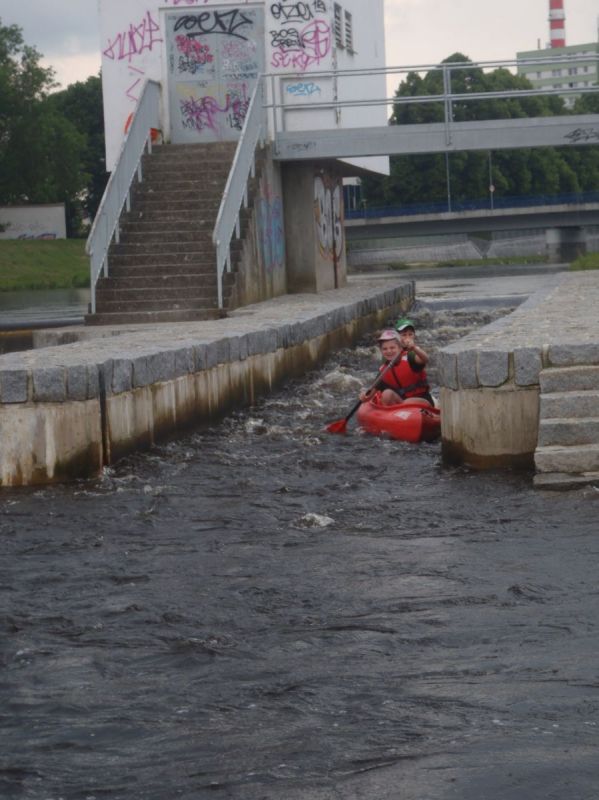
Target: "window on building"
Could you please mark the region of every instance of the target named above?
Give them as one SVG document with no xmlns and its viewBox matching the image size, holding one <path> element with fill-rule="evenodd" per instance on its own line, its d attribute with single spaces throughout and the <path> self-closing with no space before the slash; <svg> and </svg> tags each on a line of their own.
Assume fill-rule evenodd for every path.
<svg viewBox="0 0 599 800">
<path fill-rule="evenodd" d="M 536 75 L 537 78 L 540 79 L 542 78 L 542 72 L 537 72 Z"/>
<path fill-rule="evenodd" d="M 561 70 L 555 69 L 551 72 L 552 77 L 557 77 L 561 76 Z"/>
<path fill-rule="evenodd" d="M 338 48 L 344 48 L 343 33 L 342 8 L 338 3 L 334 3 L 334 29 L 335 43 Z"/>
<path fill-rule="evenodd" d="M 349 53 L 354 53 L 353 38 L 353 19 L 351 13 L 345 10 L 345 45 Z"/>
<path fill-rule="evenodd" d="M 586 73 L 588 73 L 589 69 L 588 66 L 584 66 L 583 71 Z"/>
<path fill-rule="evenodd" d="M 571 75 L 576 75 L 578 70 L 577 69 L 576 67 L 573 67 L 568 69 L 568 74 Z"/>
</svg>

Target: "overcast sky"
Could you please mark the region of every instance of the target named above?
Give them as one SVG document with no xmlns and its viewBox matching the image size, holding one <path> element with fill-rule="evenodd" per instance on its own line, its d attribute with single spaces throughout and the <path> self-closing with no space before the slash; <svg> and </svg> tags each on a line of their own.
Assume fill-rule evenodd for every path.
<svg viewBox="0 0 599 800">
<path fill-rule="evenodd" d="M 536 49 L 539 40 L 543 48 L 548 42 L 548 0 L 385 0 L 387 63 L 391 66 L 437 63 L 457 50 L 474 60 L 511 59 L 517 51 Z M 100 64 L 100 46 L 98 26 L 98 0 L 0 0 L 0 20 L 3 25 L 15 24 L 22 28 L 26 43 L 35 46 L 44 57 L 43 64 L 54 68 L 59 82 L 64 86 L 98 72 Z M 596 41 L 599 0 L 565 0 L 567 45 Z"/>
</svg>

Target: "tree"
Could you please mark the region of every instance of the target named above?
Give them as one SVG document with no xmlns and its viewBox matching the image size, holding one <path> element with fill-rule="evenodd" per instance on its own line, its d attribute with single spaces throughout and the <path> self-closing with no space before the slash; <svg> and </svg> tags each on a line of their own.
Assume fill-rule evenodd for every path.
<svg viewBox="0 0 599 800">
<path fill-rule="evenodd" d="M 565 148 L 545 148 L 492 152 L 492 173 L 490 174 L 490 153 L 482 151 L 455 152 L 445 155 L 391 156 L 391 176 L 383 178 L 368 177 L 363 180 L 363 195 L 368 206 L 439 202 L 447 200 L 448 191 L 447 176 L 449 171 L 452 200 L 457 201 L 488 197 L 491 179 L 496 195 L 556 194 L 562 192 L 577 192 L 598 187 L 599 157 L 590 152 L 596 148 L 587 147 L 584 154 Z M 502 99 L 492 98 L 474 101 L 455 99 L 452 104 L 452 120 L 457 121 L 552 116 L 569 113 L 560 97 L 531 96 Z M 508 91 L 532 88 L 528 80 L 503 68 L 485 72 L 461 53 L 456 53 L 444 60 L 442 64 L 468 64 L 465 68 L 448 70 L 452 94 L 459 94 Z M 415 103 L 395 102 L 389 124 L 409 124 L 442 122 L 444 118 L 443 102 L 436 101 Z M 397 89 L 395 97 L 403 101 L 411 97 L 444 94 L 443 72 L 437 68 L 423 76 L 410 72 Z"/>
<path fill-rule="evenodd" d="M 72 235 L 78 232 L 78 220 L 73 208 L 85 187 L 87 178 L 82 165 L 85 139 L 71 122 L 59 113 L 47 100 L 49 91 L 55 86 L 53 69 L 41 67 L 39 63 L 41 56 L 34 47 L 25 46 L 20 28 L 14 25 L 4 27 L 0 18 L 0 204 L 65 202 L 67 209 L 67 232 Z"/>
<path fill-rule="evenodd" d="M 72 84 L 62 91 L 54 93 L 48 98 L 48 104 L 71 123 L 84 138 L 85 144 L 82 155 L 82 168 L 88 178 L 83 199 L 83 207 L 89 218 L 93 219 L 99 206 L 108 178 L 105 163 L 105 143 L 101 77 L 93 76 L 84 81 Z"/>
</svg>

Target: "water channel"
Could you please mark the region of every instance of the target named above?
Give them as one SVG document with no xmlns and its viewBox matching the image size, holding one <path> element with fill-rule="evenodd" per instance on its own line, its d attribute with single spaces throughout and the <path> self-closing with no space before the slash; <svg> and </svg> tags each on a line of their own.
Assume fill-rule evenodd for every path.
<svg viewBox="0 0 599 800">
<path fill-rule="evenodd" d="M 316 372 L 217 424 L 119 463 L 96 480 L 42 489 L 3 490 L 0 498 L 0 796 L 5 800 L 196 800 L 211 798 L 250 800 L 592 800 L 599 784 L 598 495 L 592 488 L 556 494 L 534 490 L 528 473 L 476 473 L 442 464 L 439 443 L 416 446 L 361 435 L 353 426 L 346 437 L 323 433 L 323 426 L 351 409 L 359 386 L 371 382 L 378 361 L 370 340 L 342 352 Z M 415 312 L 422 344 L 431 351 L 506 311 L 499 309 L 451 311 L 422 305 Z"/>
</svg>

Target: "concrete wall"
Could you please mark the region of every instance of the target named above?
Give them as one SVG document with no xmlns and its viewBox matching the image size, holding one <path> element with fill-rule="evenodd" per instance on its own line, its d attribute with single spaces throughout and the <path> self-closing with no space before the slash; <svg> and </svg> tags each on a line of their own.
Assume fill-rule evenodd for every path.
<svg viewBox="0 0 599 800">
<path fill-rule="evenodd" d="M 345 234 L 343 222 L 343 200 L 342 179 L 332 166 L 320 166 L 309 162 L 286 164 L 283 168 L 288 287 L 290 292 L 318 292 L 345 286 L 347 281 L 347 264 L 345 250 Z"/>
<path fill-rule="evenodd" d="M 199 323 L 182 323 L 155 330 L 150 326 L 128 329 L 81 330 L 81 341 L 0 357 L 0 486 L 38 484 L 97 474 L 102 467 L 135 450 L 252 402 L 260 395 L 316 366 L 329 353 L 348 345 L 411 306 L 413 299 L 413 283 L 368 290 L 361 286 L 323 295 L 296 295 L 249 307 L 223 320 Z M 62 340 L 60 330 L 44 332 L 46 343 Z M 71 339 L 77 333 L 68 329 L 63 338 Z"/>
<path fill-rule="evenodd" d="M 45 205 L 11 206 L 0 206 L 0 225 L 5 226 L 5 230 L 0 232 L 0 239 L 66 239 L 66 232 L 65 209 L 64 204 L 47 204 Z"/>
<path fill-rule="evenodd" d="M 243 242 L 240 262 L 236 272 L 234 286 L 227 308 L 233 309 L 285 294 L 288 290 L 286 263 L 286 252 L 283 207 L 283 192 L 280 164 L 272 161 L 268 147 L 261 157 L 256 179 L 256 189 Z"/>
</svg>

